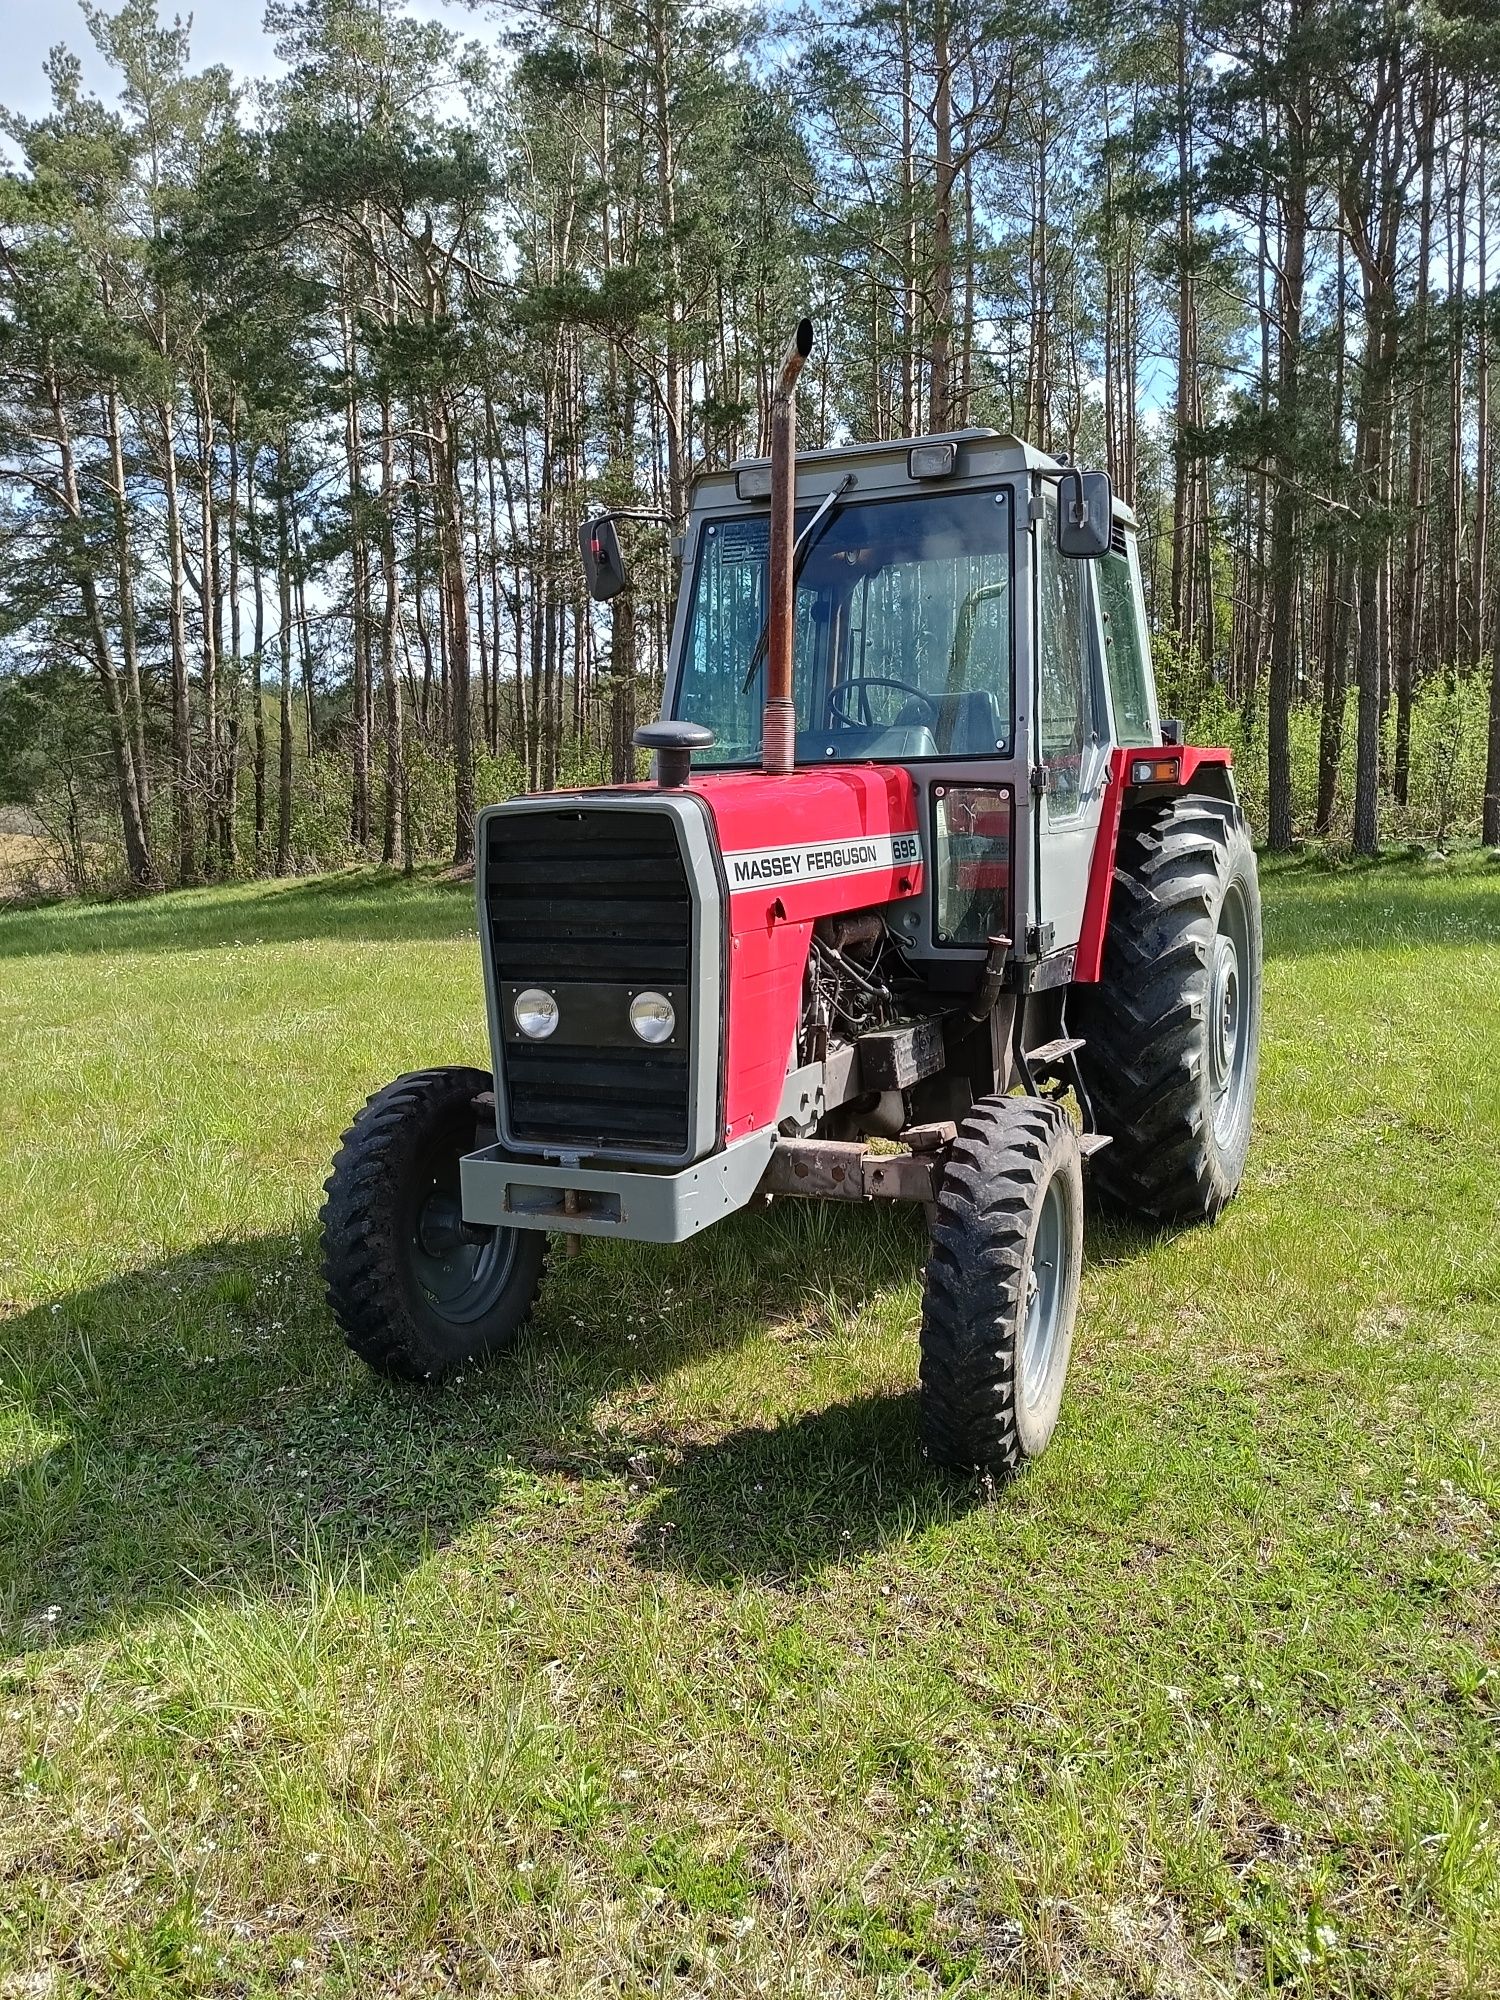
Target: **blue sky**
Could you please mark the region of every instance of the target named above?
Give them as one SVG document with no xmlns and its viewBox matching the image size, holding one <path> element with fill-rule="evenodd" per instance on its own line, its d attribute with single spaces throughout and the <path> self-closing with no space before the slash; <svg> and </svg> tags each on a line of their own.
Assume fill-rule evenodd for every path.
<svg viewBox="0 0 1500 2000">
<path fill-rule="evenodd" d="M 5 33 L 0 42 L 0 105 L 32 117 L 42 113 L 50 102 L 42 66 L 49 49 L 61 40 L 82 57 L 88 86 L 103 93 L 107 86 L 107 70 L 95 52 L 80 8 L 71 0 L 7 0 Z M 181 7 L 181 14 L 193 16 L 193 53 L 198 66 L 221 61 L 242 74 L 267 74 L 275 67 L 267 40 L 261 31 L 259 0 L 199 0 L 197 5 Z"/>
<path fill-rule="evenodd" d="M 61 40 L 83 59 L 86 84 L 102 94 L 108 90 L 108 72 L 96 54 L 77 0 L 4 0 L 5 27 L 0 39 L 0 105 L 28 116 L 39 116 L 48 106 L 49 94 L 42 66 L 50 48 Z M 261 0 L 196 0 L 196 4 L 158 0 L 158 11 L 169 17 L 174 11 L 193 21 L 192 47 L 195 66 L 224 63 L 241 78 L 272 75 L 278 69 L 261 26 Z M 426 17 L 444 19 L 465 37 L 481 31 L 473 13 L 464 6 L 445 7 L 440 0 L 409 0 L 406 11 Z M 119 0 L 103 0 L 108 8 Z"/>
</svg>

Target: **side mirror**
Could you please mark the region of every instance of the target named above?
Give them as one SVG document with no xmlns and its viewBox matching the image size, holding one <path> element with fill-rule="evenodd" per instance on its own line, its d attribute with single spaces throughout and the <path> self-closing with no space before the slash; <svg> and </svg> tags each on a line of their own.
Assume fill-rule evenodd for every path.
<svg viewBox="0 0 1500 2000">
<path fill-rule="evenodd" d="M 629 578 L 614 519 L 607 514 L 581 524 L 579 542 L 587 588 L 591 597 L 598 602 L 607 602 L 626 588 Z"/>
<path fill-rule="evenodd" d="M 1112 485 L 1107 473 L 1069 468 L 1060 475 L 1058 487 L 1057 548 L 1062 556 L 1080 560 L 1105 556 L 1110 550 L 1112 525 Z"/>
</svg>

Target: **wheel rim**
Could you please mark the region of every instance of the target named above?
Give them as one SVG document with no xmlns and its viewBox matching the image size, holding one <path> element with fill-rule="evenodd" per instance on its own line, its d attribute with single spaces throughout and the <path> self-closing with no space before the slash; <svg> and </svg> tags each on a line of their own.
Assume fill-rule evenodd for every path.
<svg viewBox="0 0 1500 2000">
<path fill-rule="evenodd" d="M 1063 1178 L 1054 1174 L 1043 1195 L 1027 1271 L 1027 1298 L 1021 1350 L 1021 1398 L 1028 1408 L 1035 1407 L 1046 1396 L 1060 1346 L 1064 1302 L 1067 1288 L 1068 1214 Z"/>
<path fill-rule="evenodd" d="M 501 1228 L 474 1230 L 463 1223 L 459 1189 L 455 1180 L 434 1176 L 417 1206 L 410 1237 L 409 1252 L 413 1276 L 431 1309 L 452 1324 L 467 1325 L 486 1316 L 494 1307 L 511 1276 L 516 1254 L 515 1231 Z"/>
<path fill-rule="evenodd" d="M 1225 895 L 1212 948 L 1208 1020 L 1209 1070 L 1214 1135 L 1222 1145 L 1232 1138 L 1242 1116 L 1251 1057 L 1251 1005 L 1247 982 L 1251 966 L 1249 912 L 1241 886 L 1232 882 Z"/>
</svg>

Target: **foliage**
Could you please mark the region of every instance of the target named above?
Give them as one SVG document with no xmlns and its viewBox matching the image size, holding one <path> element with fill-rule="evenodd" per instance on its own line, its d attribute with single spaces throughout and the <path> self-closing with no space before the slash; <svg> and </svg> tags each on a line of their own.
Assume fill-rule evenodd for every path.
<svg viewBox="0 0 1500 2000">
<path fill-rule="evenodd" d="M 368 855 L 469 859 L 475 806 L 494 789 L 634 772 L 633 729 L 659 698 L 674 571 L 659 527 L 632 530 L 636 593 L 599 615 L 583 595 L 575 529 L 595 501 L 681 517 L 692 476 L 765 448 L 767 391 L 791 321 L 810 306 L 821 328 L 803 399 L 808 444 L 988 424 L 1106 467 L 1136 511 L 1167 707 L 1243 748 L 1258 825 L 1277 848 L 1313 830 L 1370 848 L 1392 827 L 1500 838 L 1500 739 L 1491 353 L 1500 322 L 1493 243 L 1500 43 L 1470 9 L 1334 0 L 1162 7 L 1126 27 L 1105 8 L 925 0 L 774 20 L 682 0 L 549 0 L 477 42 L 373 0 L 272 0 L 278 79 L 260 89 L 192 61 L 190 27 L 127 0 L 84 17 L 115 88 L 95 99 L 72 53 L 53 54 L 47 115 L 5 118 L 14 158 L 0 178 L 0 678 L 87 691 L 89 864 L 142 887 Z M 1315 783 L 1292 771 L 1314 710 L 1324 715 Z M 1337 731 L 1352 685 L 1368 695 Z"/>
</svg>

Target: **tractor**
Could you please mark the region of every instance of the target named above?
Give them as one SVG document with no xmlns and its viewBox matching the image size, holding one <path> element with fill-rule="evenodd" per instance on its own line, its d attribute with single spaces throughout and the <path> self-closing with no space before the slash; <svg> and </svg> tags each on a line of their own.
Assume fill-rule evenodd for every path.
<svg viewBox="0 0 1500 2000">
<path fill-rule="evenodd" d="M 920 1333 L 920 1429 L 931 1461 L 1004 1479 L 1046 1448 L 1057 1421 L 1079 1305 L 1085 1171 L 1104 1202 L 1159 1224 L 1213 1220 L 1241 1185 L 1258 1069 L 1262 939 L 1256 861 L 1225 749 L 1195 747 L 1157 710 L 1134 520 L 1106 478 L 985 429 L 797 454 L 796 383 L 814 332 L 800 323 L 771 403 L 771 454 L 700 476 L 690 499 L 661 715 L 634 735 L 653 760 L 650 781 L 526 796 L 486 807 L 477 824 L 476 893 L 492 1070 L 428 1068 L 378 1090 L 342 1137 L 321 1214 L 328 1300 L 352 1347 L 381 1374 L 432 1382 L 512 1348 L 533 1308 L 549 1235 L 677 1243 L 735 1213 L 786 1198 L 919 1203 L 930 1229 Z M 599 602 L 630 586 L 615 515 L 582 528 L 586 580 Z"/>
</svg>

